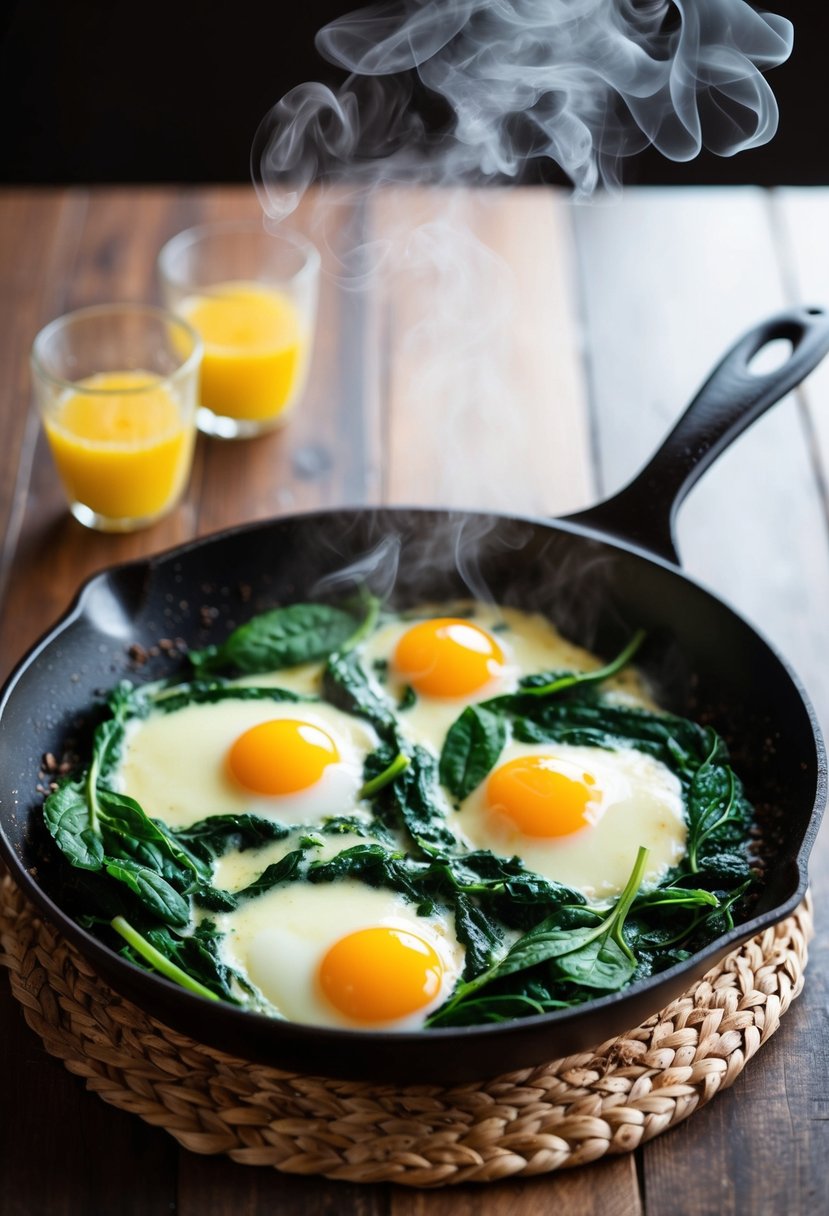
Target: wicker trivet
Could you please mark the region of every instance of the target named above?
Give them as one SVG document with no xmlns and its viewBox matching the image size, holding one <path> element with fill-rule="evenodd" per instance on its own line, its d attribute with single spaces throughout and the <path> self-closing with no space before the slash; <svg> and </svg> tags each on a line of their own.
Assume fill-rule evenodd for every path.
<svg viewBox="0 0 829 1216">
<path fill-rule="evenodd" d="M 812 921 L 808 897 L 792 917 L 746 943 L 672 1004 L 638 1028 L 591 1051 L 472 1085 L 399 1087 L 297 1075 L 233 1058 L 178 1034 L 111 991 L 66 941 L 39 916 L 7 876 L 0 887 L 0 960 L 9 970 L 13 992 L 46 1048 L 106 1101 L 166 1130 L 185 1148 L 204 1154 L 227 1153 L 235 1162 L 358 1182 L 392 1181 L 411 1186 L 432 1186 L 534 1175 L 628 1151 L 681 1121 L 734 1081 L 749 1060 L 778 1027 L 780 1018 L 801 990 Z"/>
</svg>

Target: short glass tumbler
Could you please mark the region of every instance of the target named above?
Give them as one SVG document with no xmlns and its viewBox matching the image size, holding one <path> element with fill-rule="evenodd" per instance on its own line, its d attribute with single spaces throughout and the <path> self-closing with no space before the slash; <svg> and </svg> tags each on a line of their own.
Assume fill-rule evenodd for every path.
<svg viewBox="0 0 829 1216">
<path fill-rule="evenodd" d="M 167 243 L 159 254 L 158 267 L 165 304 L 191 323 L 204 341 L 197 426 L 206 433 L 223 438 L 246 438 L 268 431 L 286 422 L 304 390 L 310 360 L 316 317 L 320 259 L 316 248 L 301 235 L 283 229 L 271 234 L 260 221 L 213 224 L 184 231 Z"/>
<path fill-rule="evenodd" d="M 162 309 L 132 304 L 114 304 L 81 309 L 51 322 L 35 337 L 31 358 L 34 388 L 43 426 L 72 513 L 83 525 L 103 531 L 126 532 L 148 526 L 171 510 L 181 497 L 189 476 L 194 445 L 198 374 L 203 348 L 197 333 L 184 320 Z"/>
</svg>

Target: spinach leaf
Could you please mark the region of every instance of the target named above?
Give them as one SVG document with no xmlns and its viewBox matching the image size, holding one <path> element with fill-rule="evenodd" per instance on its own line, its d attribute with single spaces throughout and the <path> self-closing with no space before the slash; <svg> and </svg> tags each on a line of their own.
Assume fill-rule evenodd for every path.
<svg viewBox="0 0 829 1216">
<path fill-rule="evenodd" d="M 439 773 L 441 782 L 456 799 L 463 800 L 480 784 L 495 765 L 506 741 L 507 729 L 504 717 L 482 706 L 468 706 L 452 725 L 446 737 L 441 754 Z"/>
<path fill-rule="evenodd" d="M 672 911 L 688 907 L 694 908 L 719 907 L 719 901 L 712 892 L 702 889 L 666 886 L 661 886 L 636 897 L 632 910 L 637 913 L 646 909 L 667 908 Z"/>
<path fill-rule="evenodd" d="M 523 680 L 520 686 L 529 696 L 546 697 L 577 687 L 583 689 L 589 685 L 601 683 L 617 674 L 629 663 L 641 646 L 646 636 L 645 630 L 638 630 L 617 657 L 606 665 L 591 671 L 569 672 L 556 675 L 548 681 L 539 681 L 535 679 Z"/>
<path fill-rule="evenodd" d="M 101 870 L 104 859 L 104 848 L 99 832 L 92 826 L 90 812 L 83 785 L 68 780 L 47 797 L 44 804 L 44 818 L 48 829 L 62 853 L 73 866 L 92 871 Z"/>
<path fill-rule="evenodd" d="M 193 878 L 201 879 L 209 876 L 209 868 L 186 851 L 170 832 L 159 823 L 149 818 L 137 801 L 126 795 L 99 786 L 97 793 L 99 828 L 108 856 L 133 858 L 153 867 L 169 878 L 175 876 L 186 882 Z"/>
<path fill-rule="evenodd" d="M 749 858 L 745 853 L 727 852 L 705 854 L 698 857 L 698 869 L 687 879 L 712 891 L 729 891 L 751 880 L 752 870 Z"/>
<path fill-rule="evenodd" d="M 456 937 L 465 949 L 464 968 L 464 976 L 467 980 L 475 978 L 493 965 L 494 952 L 502 942 L 503 934 L 496 922 L 491 919 L 472 898 L 459 889 L 454 896 L 453 905 Z"/>
<path fill-rule="evenodd" d="M 459 847 L 457 839 L 446 823 L 443 810 L 434 796 L 437 786 L 437 764 L 430 752 L 418 745 L 410 753 L 408 766 L 380 793 L 380 803 L 385 798 L 393 810 L 398 822 L 402 823 L 419 849 L 428 854 L 435 852 L 456 852 Z"/>
<path fill-rule="evenodd" d="M 366 719 L 375 729 L 382 740 L 397 747 L 397 723 L 391 704 L 382 694 L 376 691 L 354 650 L 330 656 L 323 674 L 323 697 L 342 711 Z"/>
<path fill-rule="evenodd" d="M 552 998 L 541 986 L 529 986 L 529 991 L 519 991 L 509 994 L 496 994 L 472 998 L 455 1008 L 442 1011 L 439 1026 L 444 1027 L 498 1023 L 545 1013 L 555 1009 L 572 1007 L 577 1001 Z"/>
<path fill-rule="evenodd" d="M 300 603 L 262 613 L 235 629 L 221 645 L 190 652 L 189 657 L 192 666 L 200 673 L 231 668 L 250 675 L 323 659 L 344 645 L 355 632 L 356 620 L 350 613 L 329 605 Z"/>
<path fill-rule="evenodd" d="M 312 861 L 308 866 L 307 879 L 313 883 L 330 882 L 346 878 L 356 879 L 374 887 L 386 887 L 400 892 L 416 903 L 422 900 L 422 892 L 413 880 L 423 869 L 422 863 L 413 863 L 402 854 L 377 843 L 367 843 L 354 846 L 325 861 Z"/>
<path fill-rule="evenodd" d="M 531 703 L 522 698 L 519 703 L 520 713 L 512 722 L 514 737 L 525 742 L 564 742 L 613 750 L 634 744 L 637 750 L 656 757 L 681 776 L 687 771 L 696 771 L 711 749 L 707 730 L 687 720 L 670 715 L 657 714 L 645 709 L 619 705 L 607 702 L 556 701 Z"/>
<path fill-rule="evenodd" d="M 305 696 L 277 686 L 258 686 L 230 684 L 221 679 L 197 680 L 187 683 L 167 686 L 149 695 L 147 699 L 152 708 L 164 713 L 176 712 L 191 704 L 211 704 L 227 700 L 258 700 L 276 702 L 306 702 L 317 701 L 315 697 Z"/>
<path fill-rule="evenodd" d="M 287 853 L 278 861 L 270 865 L 250 884 L 234 894 L 236 902 L 256 897 L 270 890 L 277 885 L 294 881 L 303 876 L 303 864 L 305 860 L 306 848 L 302 847 Z"/>
<path fill-rule="evenodd" d="M 206 862 L 210 862 L 232 851 L 243 851 L 260 848 L 272 841 L 283 839 L 291 833 L 291 828 L 279 822 L 249 813 L 216 815 L 199 821 L 185 828 L 171 830 L 171 834 L 195 856 Z"/>
<path fill-rule="evenodd" d="M 176 938 L 168 929 L 155 929 L 142 936 L 124 916 L 115 916 L 110 925 L 126 942 L 129 948 L 127 955 L 134 961 L 144 963 L 187 990 L 211 1000 L 224 999 L 239 1004 L 232 987 L 230 970 L 222 966 L 214 954 L 207 948 L 204 938 L 192 937 L 186 939 Z"/>
<path fill-rule="evenodd" d="M 688 812 L 689 830 L 687 847 L 688 863 L 692 873 L 698 872 L 700 850 L 704 844 L 723 835 L 723 830 L 731 824 L 739 824 L 740 835 L 745 828 L 746 810 L 741 788 L 733 771 L 728 764 L 723 743 L 714 732 L 709 731 L 710 747 L 708 754 L 691 781 L 688 796 Z"/>
<path fill-rule="evenodd" d="M 157 872 L 130 860 L 107 860 L 104 869 L 109 876 L 125 884 L 153 917 L 177 927 L 186 927 L 190 921 L 190 910 L 189 901 L 180 894 Z"/>
<path fill-rule="evenodd" d="M 212 912 L 232 912 L 238 907 L 238 898 L 230 892 L 207 883 L 199 883 L 188 891 L 195 904 Z"/>
<path fill-rule="evenodd" d="M 631 979 L 636 969 L 636 959 L 630 949 L 611 936 L 603 934 L 593 937 L 578 948 L 555 959 L 555 968 L 558 976 L 584 987 L 607 992 L 621 988 Z"/>
</svg>

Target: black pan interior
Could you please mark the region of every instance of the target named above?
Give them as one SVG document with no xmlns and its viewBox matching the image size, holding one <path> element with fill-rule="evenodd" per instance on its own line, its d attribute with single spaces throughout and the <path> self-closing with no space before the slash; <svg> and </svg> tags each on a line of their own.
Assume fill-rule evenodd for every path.
<svg viewBox="0 0 829 1216">
<path fill-rule="evenodd" d="M 23 663 L 7 687 L 0 723 L 0 795 L 7 853 L 30 893 L 120 989 L 177 1026 L 212 1043 L 284 1067 L 355 1077 L 470 1079 L 593 1045 L 656 1010 L 759 921 L 773 921 L 794 906 L 805 885 L 805 855 L 816 831 L 825 793 L 823 754 L 811 711 L 786 666 L 745 621 L 673 567 L 566 525 L 496 516 L 426 510 L 345 510 L 279 520 L 222 534 L 144 563 L 120 567 L 90 581 L 66 619 Z M 55 869 L 39 826 L 38 774 L 45 751 L 61 755 L 88 737 L 101 692 L 122 678 L 151 679 L 170 672 L 178 661 L 162 653 L 137 669 L 129 651 L 136 644 L 149 651 L 163 638 L 198 646 L 222 639 L 233 626 L 266 607 L 312 597 L 337 599 L 363 581 L 399 607 L 469 595 L 544 613 L 571 639 L 607 657 L 616 653 L 634 628 L 644 627 L 650 636 L 640 657 L 664 707 L 712 724 L 725 735 L 762 825 L 757 847 L 766 871 L 754 921 L 683 967 L 591 1005 L 500 1027 L 397 1036 L 312 1030 L 213 1006 L 128 966 L 63 918 Z"/>
</svg>

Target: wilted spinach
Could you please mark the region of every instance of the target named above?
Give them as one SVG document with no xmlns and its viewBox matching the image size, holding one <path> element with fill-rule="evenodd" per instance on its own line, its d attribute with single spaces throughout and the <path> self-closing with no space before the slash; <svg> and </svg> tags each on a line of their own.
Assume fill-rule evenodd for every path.
<svg viewBox="0 0 829 1216">
<path fill-rule="evenodd" d="M 257 615 L 233 631 L 223 643 L 189 652 L 189 660 L 198 674 L 229 669 L 248 674 L 256 674 L 323 659 L 346 643 L 358 627 L 358 622 L 352 614 L 340 608 L 322 604 L 294 604 Z"/>
<path fill-rule="evenodd" d="M 88 770 L 64 783 L 45 800 L 44 822 L 76 876 L 75 885 L 89 907 L 85 922 L 110 927 L 124 941 L 127 957 L 204 996 L 267 1009 L 258 991 L 220 957 L 221 933 L 205 914 L 226 912 L 283 884 L 357 882 L 394 891 L 424 915 L 450 915 L 466 955 L 462 982 L 428 1024 L 446 1026 L 501 1020 L 573 1005 L 670 966 L 728 929 L 752 879 L 745 840 L 751 812 L 722 741 L 712 730 L 684 719 L 616 703 L 602 695 L 600 684 L 628 663 L 643 639 L 639 633 L 613 662 L 591 672 L 547 672 L 522 679 L 517 691 L 465 708 L 448 732 L 439 761 L 426 749 L 407 742 L 397 715 L 415 700 L 412 693 L 396 704 L 363 666 L 359 646 L 376 626 L 379 603 L 368 596 L 345 608 L 300 604 L 267 612 L 234 630 L 224 643 L 191 653 L 189 677 L 136 689 L 122 683 L 109 696 L 109 715 L 97 728 Z M 381 744 L 366 760 L 359 798 L 370 804 L 371 814 L 339 817 L 314 829 L 315 835 L 255 814 L 210 816 L 186 828 L 173 830 L 149 818 L 136 801 L 109 788 L 129 719 L 229 699 L 295 702 L 316 700 L 276 687 L 233 684 L 223 673 L 253 674 L 311 661 L 323 661 L 322 699 L 372 725 Z M 492 771 L 509 737 L 528 743 L 573 743 L 609 749 L 634 748 L 665 763 L 681 781 L 688 819 L 687 856 L 655 889 L 641 890 L 646 851 L 641 849 L 624 892 L 611 909 L 589 907 L 583 895 L 528 870 L 520 860 L 464 847 L 446 822 L 441 784 L 459 803 Z M 230 851 L 256 850 L 290 837 L 285 854 L 233 894 L 212 885 L 213 863 Z M 316 857 L 322 838 L 340 833 L 353 838 L 334 856 Z"/>
</svg>

